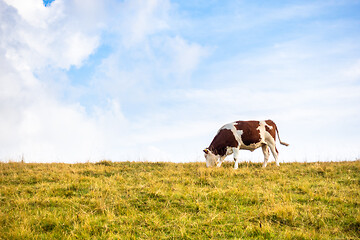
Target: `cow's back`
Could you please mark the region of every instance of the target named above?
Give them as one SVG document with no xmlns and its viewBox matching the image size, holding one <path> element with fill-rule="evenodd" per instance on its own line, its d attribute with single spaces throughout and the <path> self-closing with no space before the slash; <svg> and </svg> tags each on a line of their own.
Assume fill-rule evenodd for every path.
<svg viewBox="0 0 360 240">
<path fill-rule="evenodd" d="M 261 142 L 261 136 L 259 128 L 261 122 L 257 121 L 238 121 L 234 123 L 234 125 L 237 133 L 240 137 L 242 142 L 245 146 L 249 146 L 253 144 L 257 144 L 257 143 Z"/>
</svg>

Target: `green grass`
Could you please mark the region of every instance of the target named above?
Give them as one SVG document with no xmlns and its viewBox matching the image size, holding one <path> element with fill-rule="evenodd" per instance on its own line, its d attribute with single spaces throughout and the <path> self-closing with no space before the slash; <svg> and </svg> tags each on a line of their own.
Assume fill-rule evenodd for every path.
<svg viewBox="0 0 360 240">
<path fill-rule="evenodd" d="M 360 162 L 290 163 L 275 167 L 273 163 L 265 169 L 261 169 L 261 164 L 240 164 L 239 170 L 232 170 L 232 163 L 226 163 L 220 168 L 205 168 L 205 163 L 188 163 L 184 164 L 131 162 L 114 163 L 109 161 L 103 161 L 98 163 L 72 164 L 60 164 L 0 163 L 0 239 L 360 239 Z"/>
</svg>

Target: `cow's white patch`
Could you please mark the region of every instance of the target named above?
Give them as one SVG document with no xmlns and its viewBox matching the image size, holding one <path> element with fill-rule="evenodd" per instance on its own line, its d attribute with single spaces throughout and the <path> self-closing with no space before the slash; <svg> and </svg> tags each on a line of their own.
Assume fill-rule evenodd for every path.
<svg viewBox="0 0 360 240">
<path fill-rule="evenodd" d="M 268 125 L 265 121 L 259 121 L 259 127 L 256 129 L 259 130 L 260 136 L 260 142 L 258 143 L 265 143 L 265 135 L 267 132 L 265 128 L 265 126 L 267 126 L 271 128 L 272 128 L 272 127 Z M 262 145 L 260 144 L 258 147 L 259 147 Z"/>
<path fill-rule="evenodd" d="M 269 129 L 273 129 L 273 126 L 269 125 L 264 121 L 261 121 L 259 122 L 264 124 L 265 127 L 266 125 Z"/>
<path fill-rule="evenodd" d="M 234 124 L 232 123 L 230 123 L 225 125 L 221 128 L 220 129 L 219 131 L 223 129 L 233 130 L 234 126 Z"/>
<path fill-rule="evenodd" d="M 243 130 L 236 130 L 237 135 L 241 137 L 243 133 Z"/>
</svg>

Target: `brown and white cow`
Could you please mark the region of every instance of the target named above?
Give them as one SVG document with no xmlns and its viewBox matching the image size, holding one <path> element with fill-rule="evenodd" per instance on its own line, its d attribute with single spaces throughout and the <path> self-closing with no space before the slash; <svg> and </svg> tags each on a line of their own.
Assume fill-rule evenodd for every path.
<svg viewBox="0 0 360 240">
<path fill-rule="evenodd" d="M 276 124 L 271 120 L 266 120 L 264 121 L 238 121 L 227 124 L 220 128 L 213 140 L 208 148 L 204 149 L 207 167 L 217 165 L 219 168 L 227 155 L 233 154 L 235 163 L 234 169 L 238 169 L 239 157 L 239 150 L 242 149 L 253 151 L 261 146 L 264 156 L 264 160 L 263 167 L 266 167 L 270 155 L 269 151 L 269 147 L 275 159 L 276 165 L 279 166 L 278 157 L 278 151 L 276 147 L 276 134 L 278 135 L 280 143 L 286 146 L 290 145 L 281 141 Z"/>
</svg>

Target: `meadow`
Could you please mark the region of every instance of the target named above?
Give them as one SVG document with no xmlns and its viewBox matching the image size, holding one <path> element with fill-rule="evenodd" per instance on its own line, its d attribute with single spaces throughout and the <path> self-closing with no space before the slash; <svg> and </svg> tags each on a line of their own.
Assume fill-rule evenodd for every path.
<svg viewBox="0 0 360 240">
<path fill-rule="evenodd" d="M 0 163 L 0 239 L 360 239 L 360 161 L 342 162 L 286 163 L 277 168 L 273 162 L 264 170 L 259 163 L 241 163 L 238 170 L 232 170 L 232 163 L 227 162 L 220 168 L 206 168 L 204 163 L 183 163 L 118 162 L 102 161 L 97 163 L 67 164 L 60 163 L 42 164 L 16 162 Z"/>
</svg>

